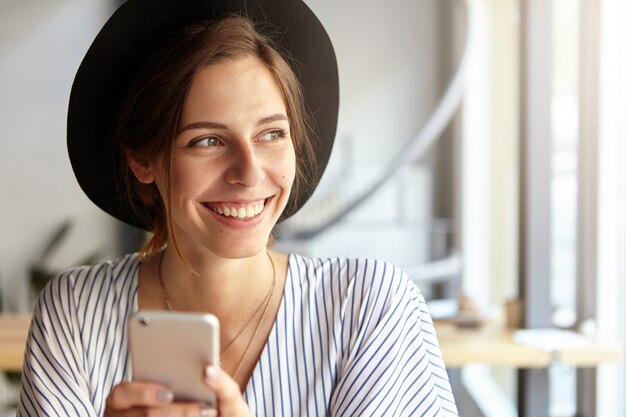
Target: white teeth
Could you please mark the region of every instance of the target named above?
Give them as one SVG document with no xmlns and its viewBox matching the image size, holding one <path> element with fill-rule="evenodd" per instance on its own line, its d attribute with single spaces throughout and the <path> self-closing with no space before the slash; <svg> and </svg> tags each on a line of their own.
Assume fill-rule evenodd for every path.
<svg viewBox="0 0 626 417">
<path fill-rule="evenodd" d="M 236 218 L 243 219 L 251 218 L 256 216 L 262 212 L 264 208 L 264 201 L 247 206 L 236 208 L 238 207 L 218 206 L 213 208 L 213 211 L 217 213 L 226 217 L 232 217 Z"/>
</svg>

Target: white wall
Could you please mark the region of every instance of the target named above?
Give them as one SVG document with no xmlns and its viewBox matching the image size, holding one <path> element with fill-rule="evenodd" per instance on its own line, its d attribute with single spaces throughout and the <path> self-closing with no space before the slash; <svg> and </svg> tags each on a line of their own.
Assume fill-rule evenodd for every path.
<svg viewBox="0 0 626 417">
<path fill-rule="evenodd" d="M 337 136 L 336 148 L 341 150 L 346 141 L 352 141 L 353 159 L 358 167 L 377 168 L 382 167 L 418 129 L 425 122 L 439 94 L 438 61 L 438 6 L 435 0 L 389 0 L 384 2 L 373 0 L 306 0 L 307 4 L 314 10 L 327 29 L 335 47 L 339 66 L 340 88 L 340 117 Z M 341 151 L 333 153 L 328 178 L 340 171 Z"/>
<path fill-rule="evenodd" d="M 71 171 L 65 145 L 65 124 L 68 98 L 73 76 L 96 31 L 102 24 L 109 13 L 106 2 L 93 0 L 31 0 L 0 3 L 0 236 L 0 273 L 3 307 L 10 310 L 27 308 L 26 283 L 28 279 L 28 266 L 38 258 L 52 232 L 67 218 L 75 219 L 77 226 L 70 238 L 76 242 L 71 247 L 80 247 L 87 252 L 100 247 L 107 252 L 112 236 L 110 218 L 90 203 L 80 190 Z M 69 253 L 66 259 L 78 261 L 80 254 L 75 258 Z"/>
<path fill-rule="evenodd" d="M 351 138 L 355 143 L 355 160 L 364 165 L 378 165 L 389 160 L 401 143 L 406 142 L 426 119 L 439 92 L 438 65 L 438 1 L 428 0 L 388 0 L 383 2 L 378 0 L 304 0 L 316 13 L 327 29 L 333 42 L 338 58 L 341 93 L 340 100 L 340 120 L 337 137 L 339 141 Z"/>
</svg>

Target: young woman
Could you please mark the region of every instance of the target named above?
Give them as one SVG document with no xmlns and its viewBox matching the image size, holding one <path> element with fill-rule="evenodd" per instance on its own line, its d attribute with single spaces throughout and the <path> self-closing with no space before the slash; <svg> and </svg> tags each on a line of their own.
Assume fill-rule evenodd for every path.
<svg viewBox="0 0 626 417">
<path fill-rule="evenodd" d="M 79 70 L 72 92 L 68 122 L 68 148 L 77 179 L 89 197 L 108 213 L 152 233 L 140 253 L 126 255 L 114 261 L 71 269 L 57 276 L 42 293 L 35 310 L 26 353 L 18 415 L 75 416 L 448 416 L 457 414 L 429 313 L 421 295 L 405 274 L 390 264 L 370 260 L 312 259 L 295 254 L 285 255 L 268 250 L 271 233 L 276 223 L 294 213 L 310 196 L 328 159 L 336 125 L 338 99 L 336 64 L 332 47 L 319 21 L 300 0 L 261 3 L 196 0 L 130 0 L 116 12 L 95 40 Z M 175 401 L 168 386 L 133 380 L 126 333 L 128 316 L 139 309 L 208 312 L 220 318 L 221 365 L 198 369 L 198 378 L 217 394 L 217 410 L 202 404 Z M 295 61 L 290 64 L 278 51 L 289 49 Z M 262 28 L 274 34 L 280 43 L 275 45 Z M 307 107 L 316 118 L 308 120 Z"/>
</svg>

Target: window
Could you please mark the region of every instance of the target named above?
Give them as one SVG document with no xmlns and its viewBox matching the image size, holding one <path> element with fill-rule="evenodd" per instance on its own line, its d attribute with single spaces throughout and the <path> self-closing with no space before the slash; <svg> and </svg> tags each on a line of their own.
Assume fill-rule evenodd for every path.
<svg viewBox="0 0 626 417">
<path fill-rule="evenodd" d="M 626 27 L 623 22 L 626 17 L 626 3 L 622 0 L 603 0 L 600 18 L 599 117 L 598 151 L 599 170 L 598 193 L 598 255 L 597 270 L 598 280 L 597 303 L 597 317 L 599 336 L 616 339 L 624 345 L 626 321 L 626 219 L 626 94 Z M 597 394 L 598 400 L 597 415 L 611 417 L 626 416 L 626 398 L 623 394 L 626 390 L 626 366 L 623 361 L 621 365 L 606 365 L 599 368 Z"/>
</svg>

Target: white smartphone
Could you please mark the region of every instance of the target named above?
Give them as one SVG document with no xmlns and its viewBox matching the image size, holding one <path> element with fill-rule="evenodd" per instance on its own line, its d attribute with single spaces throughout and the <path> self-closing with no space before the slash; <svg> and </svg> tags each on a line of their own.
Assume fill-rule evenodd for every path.
<svg viewBox="0 0 626 417">
<path fill-rule="evenodd" d="M 215 396 L 202 381 L 203 369 L 209 364 L 219 365 L 219 323 L 217 318 L 211 314 L 153 311 L 137 311 L 130 319 L 128 330 L 132 367 L 132 379 L 136 381 L 158 382 L 172 389 L 176 401 L 197 401 L 216 406 Z"/>
</svg>

